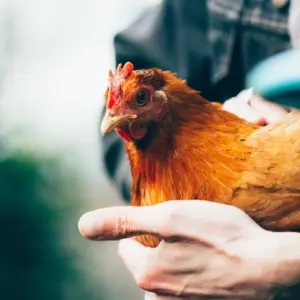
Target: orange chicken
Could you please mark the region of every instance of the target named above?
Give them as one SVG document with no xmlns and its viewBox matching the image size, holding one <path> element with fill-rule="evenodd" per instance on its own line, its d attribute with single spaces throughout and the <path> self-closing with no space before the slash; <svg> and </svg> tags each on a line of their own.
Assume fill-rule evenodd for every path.
<svg viewBox="0 0 300 300">
<path fill-rule="evenodd" d="M 203 98 L 199 93 L 188 86 L 185 81 L 177 78 L 176 74 L 158 69 L 135 70 L 132 64 L 128 62 L 123 66 L 119 64 L 116 75 L 109 71 L 109 85 L 106 92 L 106 113 L 101 125 L 102 135 L 115 130 L 123 137 L 130 162 L 133 180 L 131 203 L 136 206 L 146 206 L 170 200 L 195 199 L 203 199 L 233 205 L 243 210 L 263 228 L 275 231 L 300 231 L 300 113 L 296 111 L 291 112 L 285 121 L 279 124 L 260 127 L 246 121 L 222 109 L 220 105 L 215 105 Z M 160 241 L 154 236 L 142 236 L 137 239 L 147 246 L 156 247 Z"/>
</svg>

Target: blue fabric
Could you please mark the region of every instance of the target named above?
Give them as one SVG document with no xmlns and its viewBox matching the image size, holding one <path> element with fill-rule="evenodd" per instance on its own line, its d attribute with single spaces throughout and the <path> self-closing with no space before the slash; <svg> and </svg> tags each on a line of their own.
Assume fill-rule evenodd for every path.
<svg viewBox="0 0 300 300">
<path fill-rule="evenodd" d="M 296 108 L 300 108 L 300 50 L 291 50 L 286 52 L 276 55 L 260 64 L 250 73 L 247 81 L 247 85 L 253 87 L 255 91 L 267 99 L 269 99 L 282 105 L 290 106 Z"/>
</svg>

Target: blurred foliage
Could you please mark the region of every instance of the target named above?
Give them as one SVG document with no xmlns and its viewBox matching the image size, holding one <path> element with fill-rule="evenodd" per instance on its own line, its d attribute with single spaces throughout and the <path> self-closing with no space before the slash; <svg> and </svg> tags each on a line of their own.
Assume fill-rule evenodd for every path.
<svg viewBox="0 0 300 300">
<path fill-rule="evenodd" d="M 61 157 L 37 153 L 33 151 L 5 147 L 0 145 L 0 234 L 1 238 L 0 257 L 0 299 L 11 299 L 30 300 L 41 299 L 45 300 L 104 299 L 100 295 L 96 298 L 87 277 L 79 269 L 76 264 L 76 254 L 77 248 L 69 242 L 70 227 L 77 232 L 77 224 L 76 205 L 81 201 L 79 192 L 80 186 L 73 170 L 66 165 Z"/>
</svg>

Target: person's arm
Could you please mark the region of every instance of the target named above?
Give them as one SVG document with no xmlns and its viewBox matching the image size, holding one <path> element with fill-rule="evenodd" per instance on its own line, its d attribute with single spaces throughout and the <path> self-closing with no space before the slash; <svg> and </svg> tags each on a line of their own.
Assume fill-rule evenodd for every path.
<svg viewBox="0 0 300 300">
<path fill-rule="evenodd" d="M 291 0 L 290 3 L 290 7 L 288 23 L 292 46 L 295 49 L 300 49 L 300 1 L 298 0 Z"/>
<path fill-rule="evenodd" d="M 79 230 L 84 237 L 95 240 L 109 240 L 122 239 L 141 234 L 152 234 L 163 240 L 157 248 L 147 248 L 132 239 L 121 240 L 119 252 L 127 267 L 140 287 L 155 294 L 153 299 L 162 299 L 166 296 L 173 297 L 165 299 L 181 299 L 180 297 L 191 297 L 188 299 L 224 299 L 263 300 L 270 299 L 282 292 L 296 292 L 289 288 L 300 282 L 300 233 L 276 233 L 264 230 L 260 227 L 242 211 L 232 206 L 210 202 L 193 200 L 195 201 L 171 201 L 148 207 L 116 207 L 97 210 L 84 215 L 79 222 Z"/>
<path fill-rule="evenodd" d="M 187 2 L 180 0 L 164 0 L 162 4 L 151 9 L 141 16 L 135 23 L 125 30 L 116 35 L 114 42 L 116 57 L 116 64 L 123 63 L 131 61 L 137 69 L 157 67 L 175 72 L 181 77 L 186 79 L 191 87 L 201 91 L 208 98 L 212 90 L 210 84 L 210 63 L 209 56 L 210 47 L 207 40 L 206 27 L 206 5 L 205 1 L 191 0 Z M 123 198 L 129 201 L 130 197 L 131 175 L 128 161 L 123 146 L 123 141 L 115 132 L 102 138 L 104 166 L 110 179 L 115 183 Z"/>
</svg>

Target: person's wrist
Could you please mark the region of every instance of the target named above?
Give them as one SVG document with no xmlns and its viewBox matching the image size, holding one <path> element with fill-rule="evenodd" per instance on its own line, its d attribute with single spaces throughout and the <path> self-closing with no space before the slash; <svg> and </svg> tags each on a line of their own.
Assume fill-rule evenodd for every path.
<svg viewBox="0 0 300 300">
<path fill-rule="evenodd" d="M 300 233 L 285 232 L 287 233 L 272 233 L 274 240 L 274 250 L 272 253 L 274 263 L 273 267 L 274 277 L 278 284 L 284 287 L 289 287 L 294 285 L 300 282 Z"/>
<path fill-rule="evenodd" d="M 249 276 L 248 281 L 253 283 L 255 285 L 259 285 L 267 287 L 274 294 L 284 293 L 284 291 L 300 283 L 300 234 L 289 232 L 283 233 L 264 231 L 262 233 L 257 235 L 254 248 L 250 246 L 246 252 L 246 258 L 249 265 Z"/>
<path fill-rule="evenodd" d="M 262 296 L 264 296 L 264 292 L 274 295 L 286 290 L 299 282 L 300 284 L 300 234 L 296 233 L 278 233 L 262 230 L 254 232 L 247 238 L 237 246 L 233 244 L 229 252 L 233 254 L 239 254 L 245 270 L 238 275 L 240 279 L 242 278 L 241 284 L 257 291 L 261 290 Z"/>
</svg>

